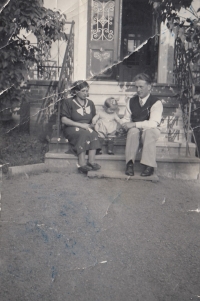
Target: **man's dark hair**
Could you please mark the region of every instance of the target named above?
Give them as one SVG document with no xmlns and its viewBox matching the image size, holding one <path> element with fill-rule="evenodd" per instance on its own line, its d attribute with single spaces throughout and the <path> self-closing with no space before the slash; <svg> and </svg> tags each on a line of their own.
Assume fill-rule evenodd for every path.
<svg viewBox="0 0 200 301">
<path fill-rule="evenodd" d="M 151 85 L 152 81 L 150 76 L 144 73 L 139 73 L 141 74 L 136 75 L 133 80 L 133 82 L 140 80 L 147 81 L 145 82 Z"/>
</svg>

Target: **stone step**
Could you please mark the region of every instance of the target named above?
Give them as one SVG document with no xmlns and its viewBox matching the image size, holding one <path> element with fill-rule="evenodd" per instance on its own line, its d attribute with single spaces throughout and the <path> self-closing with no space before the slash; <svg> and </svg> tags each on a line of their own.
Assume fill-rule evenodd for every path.
<svg viewBox="0 0 200 301">
<path fill-rule="evenodd" d="M 161 157 L 163 158 L 166 156 L 185 156 L 186 154 L 186 142 L 171 142 L 163 140 L 158 140 L 156 146 L 157 144 L 156 152 L 157 150 L 157 157 Z M 65 139 L 61 139 L 57 144 L 57 138 L 53 138 L 49 144 L 49 152 L 52 153 L 60 153 L 71 152 L 71 149 L 69 144 Z M 120 139 L 116 138 L 114 142 L 114 153 L 118 155 L 124 155 L 125 151 L 126 138 Z M 191 157 L 195 157 L 196 151 L 196 145 L 193 143 L 189 143 L 189 153 Z M 103 145 L 102 150 L 104 154 L 107 154 L 107 141 L 104 141 Z M 138 153 L 138 158 L 139 160 L 140 156 Z"/>
<path fill-rule="evenodd" d="M 96 93 L 91 93 L 90 91 L 88 98 L 90 99 L 96 104 L 104 102 L 106 98 L 111 97 L 115 97 L 120 105 L 126 102 L 126 98 L 129 97 L 133 97 L 131 96 L 136 95 L 136 92 L 132 93 L 133 92 L 127 93 L 122 93 L 115 91 L 115 93 L 103 91 L 102 92 Z M 152 94 L 162 100 L 165 105 L 168 106 L 174 106 L 177 101 L 177 97 L 174 96 L 157 94 L 152 93 Z"/>
<path fill-rule="evenodd" d="M 164 104 L 163 113 L 163 117 L 165 118 L 169 116 L 173 116 L 176 112 L 176 111 L 178 108 L 178 104 L 176 104 L 172 106 L 165 106 Z M 125 103 L 120 103 L 119 106 L 119 116 L 122 117 L 123 117 L 125 111 L 125 107 L 126 107 Z M 98 112 L 98 111 L 102 110 L 102 109 L 104 102 L 100 103 L 96 103 L 94 102 L 96 109 L 97 114 Z"/>
<path fill-rule="evenodd" d="M 169 98 L 170 99 L 162 99 L 163 106 L 164 110 L 167 109 L 171 109 L 173 110 L 179 107 L 179 104 L 177 100 Z M 101 109 L 104 104 L 105 100 L 106 100 L 107 96 L 102 95 L 98 96 L 99 95 L 94 95 L 93 97 L 89 97 L 94 103 L 97 110 L 100 108 Z M 125 110 L 126 102 L 126 98 L 125 96 L 121 97 L 118 97 L 118 95 L 111 95 L 114 97 L 118 100 L 118 104 L 119 108 L 124 108 Z"/>
<path fill-rule="evenodd" d="M 199 167 L 200 161 L 198 158 L 194 157 L 179 156 L 175 155 L 170 155 L 163 157 L 157 157 L 157 162 L 158 166 L 155 172 L 157 176 L 161 176 L 165 177 L 191 180 L 194 179 L 199 179 Z M 59 170 L 63 169 L 70 170 L 70 172 L 76 172 L 77 168 L 77 157 L 71 154 L 55 153 L 49 153 L 51 152 L 45 154 L 45 163 L 50 170 L 53 169 Z M 106 170 L 114 172 L 118 172 L 125 173 L 125 155 L 116 155 L 112 156 L 106 155 L 100 155 L 96 157 L 96 162 L 102 166 L 102 170 Z M 135 172 L 141 174 L 143 167 L 137 160 L 135 163 Z"/>
<path fill-rule="evenodd" d="M 110 93 L 111 94 L 101 92 L 101 94 L 96 94 L 98 93 L 92 94 L 90 93 L 89 97 L 88 98 L 92 100 L 94 103 L 96 107 L 102 107 L 106 99 L 110 97 L 113 97 L 117 99 L 119 107 L 125 107 L 126 103 L 127 97 L 131 97 L 135 94 L 132 93 L 128 94 Z M 165 96 L 161 96 L 159 97 L 162 101 L 164 109 L 165 108 L 177 108 L 179 107 L 179 103 L 177 99 L 177 97 Z M 160 95 L 154 95 L 158 97 Z"/>
<path fill-rule="evenodd" d="M 158 182 L 159 180 L 159 178 L 155 172 L 154 173 L 153 175 L 146 177 L 141 177 L 139 172 L 135 172 L 134 170 L 134 176 L 129 176 L 125 175 L 125 173 L 121 171 L 112 171 L 104 169 L 101 169 L 97 171 L 90 171 L 86 174 L 90 178 L 110 178 L 126 180 L 134 180 Z"/>
<path fill-rule="evenodd" d="M 136 89 L 134 83 L 127 83 L 123 86 L 124 83 L 121 84 L 117 82 L 113 81 L 108 82 L 100 81 L 90 82 L 89 98 L 93 101 L 97 109 L 97 110 L 101 108 L 104 103 L 105 99 L 109 97 L 114 97 L 118 100 L 118 104 L 120 109 L 120 115 L 122 111 L 123 113 L 123 108 L 125 108 L 126 102 L 126 97 L 131 97 L 136 93 Z M 176 108 L 180 105 L 177 100 L 177 90 L 175 86 L 171 85 L 156 84 L 152 86 L 152 94 L 160 98 L 163 102 L 164 108 Z"/>
<path fill-rule="evenodd" d="M 177 139 L 181 141 L 183 141 L 185 138 L 185 132 L 182 127 L 182 123 L 178 123 L 178 124 L 173 126 L 172 128 L 168 128 L 168 126 L 167 121 L 164 120 L 161 124 L 160 128 L 160 132 L 161 134 L 159 139 L 163 140 L 164 136 L 165 138 L 169 138 L 178 131 L 178 133 L 179 137 Z M 57 143 L 57 141 L 60 141 L 64 143 L 67 142 L 68 142 L 63 136 L 58 139 L 60 140 L 57 140 L 56 133 L 55 134 L 55 135 L 51 140 L 52 143 Z M 192 133 L 191 129 L 189 132 L 189 137 L 190 137 L 189 141 L 191 141 Z M 54 132 L 56 129 L 56 125 L 54 125 Z M 117 140 L 122 138 L 116 137 L 116 141 Z M 167 140 L 170 142 L 171 142 L 171 139 Z"/>
<path fill-rule="evenodd" d="M 134 83 L 132 82 L 126 82 L 106 81 L 95 81 L 91 82 L 92 81 L 88 82 L 90 86 L 89 93 L 92 94 L 108 94 L 112 93 L 116 94 L 123 93 L 131 93 L 136 92 L 136 88 Z M 161 84 L 152 84 L 152 94 L 172 96 L 177 94 L 179 92 L 175 85 Z"/>
</svg>

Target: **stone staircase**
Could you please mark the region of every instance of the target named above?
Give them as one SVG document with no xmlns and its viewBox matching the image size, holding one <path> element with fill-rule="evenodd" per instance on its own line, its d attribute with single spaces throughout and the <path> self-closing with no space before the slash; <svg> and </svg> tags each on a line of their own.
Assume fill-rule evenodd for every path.
<svg viewBox="0 0 200 301">
<path fill-rule="evenodd" d="M 155 84 L 152 89 L 152 94 L 162 99 L 163 105 L 164 107 L 160 138 L 157 142 L 157 159 L 158 167 L 155 174 L 173 178 L 196 179 L 199 177 L 199 159 L 195 156 L 196 152 L 196 144 L 189 142 L 189 153 L 186 152 L 186 140 L 183 125 L 182 112 L 177 100 L 176 94 L 177 92 L 174 85 Z M 92 99 L 95 104 L 97 111 L 100 110 L 106 98 L 112 96 L 117 97 L 120 110 L 119 115 L 123 116 L 126 97 L 131 96 L 136 92 L 135 86 L 131 83 L 122 83 L 112 82 L 96 81 L 90 83 L 90 93 L 89 98 Z M 114 149 L 115 155 L 107 155 L 107 142 L 105 139 L 103 146 L 103 155 L 96 156 L 96 160 L 102 167 L 101 171 L 98 172 L 105 176 L 111 173 L 113 178 L 114 173 L 119 178 L 121 173 L 124 177 L 125 161 L 125 148 L 126 140 L 125 136 L 120 138 L 115 138 L 115 145 Z M 49 147 L 49 152 L 46 154 L 45 161 L 50 167 L 65 168 L 69 167 L 69 164 L 76 169 L 77 157 L 70 153 L 70 147 L 67 141 L 63 137 L 59 137 L 59 142 L 57 138 L 52 138 Z M 139 152 L 135 166 L 136 174 L 141 172 L 141 165 L 139 164 L 140 154 Z M 190 133 L 190 138 L 192 137 L 192 133 Z"/>
</svg>

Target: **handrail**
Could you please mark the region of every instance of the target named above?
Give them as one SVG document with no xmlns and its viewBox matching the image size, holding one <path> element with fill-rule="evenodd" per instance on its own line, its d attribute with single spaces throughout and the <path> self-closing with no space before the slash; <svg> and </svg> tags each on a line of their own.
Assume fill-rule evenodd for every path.
<svg viewBox="0 0 200 301">
<path fill-rule="evenodd" d="M 180 94 L 179 98 L 183 115 L 184 128 L 186 139 L 186 156 L 190 155 L 189 154 L 189 144 L 191 124 L 191 115 L 192 99 L 193 101 L 195 91 L 195 87 L 191 69 L 188 61 L 186 57 L 186 51 L 183 43 L 179 37 L 177 37 L 175 41 L 174 58 L 174 75 L 175 83 L 181 91 Z"/>
<path fill-rule="evenodd" d="M 58 89 L 58 93 L 59 93 L 63 92 L 61 91 L 63 87 L 62 85 L 65 80 L 66 76 L 66 63 L 69 58 L 69 53 L 72 49 L 73 52 L 74 35 L 73 31 L 75 22 L 73 21 L 72 20 L 71 25 L 70 32 L 66 49 L 64 57 L 63 62 L 61 69 L 60 77 L 59 78 Z M 73 78 L 70 78 L 70 82 L 71 80 Z M 73 60 L 73 55 L 72 58 L 71 56 L 72 60 Z M 70 67 L 72 66 L 68 66 L 68 68 Z"/>
<path fill-rule="evenodd" d="M 56 84 L 54 84 L 56 81 L 51 80 L 47 90 L 44 99 L 43 97 L 41 108 L 37 116 L 36 124 L 43 123 L 49 119 L 52 114 L 57 113 L 56 127 L 57 145 L 58 149 L 58 143 L 60 135 L 60 111 L 61 103 L 63 95 L 67 88 L 71 85 L 73 77 L 73 67 L 74 60 L 73 56 L 74 44 L 74 35 L 73 31 L 75 22 L 73 21 L 71 22 L 67 22 L 67 24 L 71 24 L 70 31 L 68 37 L 67 44 L 62 64 L 60 74 L 59 79 Z"/>
<path fill-rule="evenodd" d="M 68 22 L 68 24 L 71 24 L 70 32 L 66 49 L 63 61 L 60 75 L 58 85 L 58 107 L 57 126 L 57 150 L 58 148 L 58 143 L 60 135 L 60 116 L 61 104 L 62 96 L 67 89 L 68 89 L 72 82 L 73 77 L 74 65 L 74 26 L 75 22 L 73 20 L 72 22 Z"/>
<path fill-rule="evenodd" d="M 53 81 L 51 81 L 49 85 L 46 93 L 44 98 L 43 98 L 41 107 L 39 112 L 38 113 L 36 121 L 36 124 L 39 124 L 40 123 L 43 116 L 44 112 L 48 107 L 48 104 L 52 101 L 48 98 L 52 98 L 50 97 L 51 93 L 52 95 L 55 94 L 51 91 L 53 91 L 52 86 L 53 88 Z"/>
</svg>

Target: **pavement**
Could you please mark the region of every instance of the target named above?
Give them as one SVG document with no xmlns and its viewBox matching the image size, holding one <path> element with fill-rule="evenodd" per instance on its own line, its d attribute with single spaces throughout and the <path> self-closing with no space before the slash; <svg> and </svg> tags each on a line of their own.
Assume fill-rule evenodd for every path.
<svg viewBox="0 0 200 301">
<path fill-rule="evenodd" d="M 91 178 L 68 170 L 64 172 L 48 172 L 37 175 L 27 175 L 3 180 L 2 188 L 0 232 L 0 301 L 7 301 L 121 301 L 158 301 L 184 301 L 200 299 L 200 259 L 199 255 L 200 241 L 199 237 L 200 225 L 200 192 L 199 181 L 187 181 L 159 178 L 159 182 L 104 178 Z"/>
</svg>

